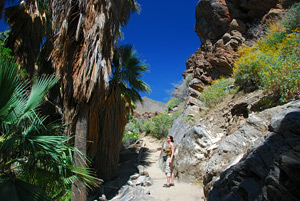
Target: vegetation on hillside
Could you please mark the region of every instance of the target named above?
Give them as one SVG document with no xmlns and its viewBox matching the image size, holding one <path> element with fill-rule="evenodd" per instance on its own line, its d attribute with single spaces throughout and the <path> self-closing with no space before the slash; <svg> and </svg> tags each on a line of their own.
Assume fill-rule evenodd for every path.
<svg viewBox="0 0 300 201">
<path fill-rule="evenodd" d="M 171 111 L 176 107 L 183 101 L 179 100 L 181 99 L 179 98 L 174 97 L 168 101 L 166 105 L 167 105 L 168 111 Z"/>
<path fill-rule="evenodd" d="M 265 35 L 257 40 L 250 46 L 243 45 L 238 49 L 239 56 L 234 65 L 234 71 L 233 78 L 221 78 L 212 82 L 212 84 L 204 89 L 199 98 L 204 102 L 206 106 L 210 108 L 223 101 L 225 97 L 236 92 L 236 88 L 247 91 L 257 89 L 259 88 L 265 91 L 265 93 L 272 93 L 280 98 L 281 103 L 292 99 L 296 99 L 300 98 L 300 3 L 296 3 L 290 8 L 282 19 L 276 22 L 271 23 Z"/>
<path fill-rule="evenodd" d="M 148 119 L 144 118 L 141 118 L 137 120 L 133 118 L 130 118 L 128 124 L 127 122 L 126 128 L 124 134 L 123 141 L 127 140 L 129 138 L 136 140 L 138 139 L 140 133 L 144 133 L 142 132 L 148 133 L 152 135 L 158 139 L 166 138 L 172 126 L 174 119 L 174 117 L 164 112 L 154 116 L 153 117 Z"/>
<path fill-rule="evenodd" d="M 234 79 L 232 78 L 219 78 L 221 79 L 214 80 L 211 85 L 205 88 L 201 94 L 199 98 L 204 102 L 207 107 L 212 107 L 222 102 L 227 95 L 235 93 L 236 91 L 233 85 L 234 83 Z"/>
<path fill-rule="evenodd" d="M 243 46 L 239 51 L 240 57 L 236 60 L 234 70 L 234 77 L 236 80 L 236 84 L 243 89 L 246 87 L 253 86 L 262 89 L 267 93 L 272 93 L 280 96 L 280 101 L 283 102 L 300 97 L 300 3 L 297 3 L 290 9 L 281 21 L 271 24 L 266 36 L 259 39 L 256 43 L 249 47 Z"/>
</svg>

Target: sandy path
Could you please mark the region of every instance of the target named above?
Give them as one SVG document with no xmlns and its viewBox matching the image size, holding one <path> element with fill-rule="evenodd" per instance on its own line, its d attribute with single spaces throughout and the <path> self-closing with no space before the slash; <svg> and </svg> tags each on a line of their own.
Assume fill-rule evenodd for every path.
<svg viewBox="0 0 300 201">
<path fill-rule="evenodd" d="M 166 177 L 163 171 L 159 167 L 158 161 L 159 159 L 160 153 L 157 149 L 163 145 L 161 143 L 149 136 L 146 136 L 142 138 L 145 143 L 145 147 L 149 149 L 147 152 L 149 154 L 145 160 L 149 164 L 146 168 L 149 174 L 153 181 L 153 185 L 146 188 L 150 190 L 150 195 L 156 199 L 154 200 L 167 201 L 199 201 L 204 200 L 203 190 L 201 184 L 178 183 L 175 178 L 175 187 L 166 188 L 162 187 L 166 182 Z"/>
</svg>

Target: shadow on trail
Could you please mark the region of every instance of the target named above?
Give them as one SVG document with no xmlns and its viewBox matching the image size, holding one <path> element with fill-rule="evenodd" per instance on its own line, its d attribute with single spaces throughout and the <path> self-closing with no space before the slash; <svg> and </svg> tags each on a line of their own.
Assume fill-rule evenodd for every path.
<svg viewBox="0 0 300 201">
<path fill-rule="evenodd" d="M 102 186 L 103 186 L 105 196 L 109 200 L 116 196 L 121 188 L 122 186 L 126 185 L 128 180 L 129 180 L 131 175 L 138 173 L 138 165 L 143 165 L 141 166 L 147 167 L 152 163 L 149 159 L 150 153 L 155 151 L 157 150 L 151 150 L 145 147 L 141 148 L 138 147 L 134 148 L 128 148 L 120 151 L 119 165 L 118 166 L 115 178 L 109 181 L 104 182 Z"/>
</svg>

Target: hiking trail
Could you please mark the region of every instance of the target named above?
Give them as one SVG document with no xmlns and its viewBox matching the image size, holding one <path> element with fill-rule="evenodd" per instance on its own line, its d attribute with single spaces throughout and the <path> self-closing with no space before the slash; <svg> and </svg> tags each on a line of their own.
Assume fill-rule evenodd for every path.
<svg viewBox="0 0 300 201">
<path fill-rule="evenodd" d="M 194 184 L 190 183 L 186 183 L 178 182 L 175 176 L 175 186 L 167 188 L 163 187 L 167 180 L 164 172 L 160 169 L 158 161 L 159 161 L 161 146 L 162 148 L 162 143 L 150 136 L 143 136 L 143 141 L 145 144 L 145 148 L 147 149 L 146 154 L 142 159 L 147 164 L 146 168 L 149 174 L 153 181 L 152 185 L 146 188 L 150 190 L 150 195 L 156 199 L 154 200 L 161 201 L 199 201 L 204 200 L 204 195 L 202 185 L 199 183 Z"/>
</svg>

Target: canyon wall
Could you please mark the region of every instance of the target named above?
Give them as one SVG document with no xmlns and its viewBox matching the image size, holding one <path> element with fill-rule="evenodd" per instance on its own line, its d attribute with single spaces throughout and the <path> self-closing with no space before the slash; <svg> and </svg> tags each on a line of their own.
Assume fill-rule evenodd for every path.
<svg viewBox="0 0 300 201">
<path fill-rule="evenodd" d="M 280 133 L 271 133 L 270 128 L 278 113 L 285 112 L 291 107 L 299 111 L 298 102 L 291 103 L 266 109 L 263 102 L 264 98 L 271 100 L 273 96 L 267 97 L 261 90 L 251 91 L 244 96 L 226 100 L 217 107 L 198 118 L 197 115 L 206 109 L 198 98 L 204 88 L 217 78 L 232 75 L 234 62 L 237 57 L 237 48 L 243 44 L 251 44 L 253 40 L 262 36 L 267 23 L 271 20 L 276 20 L 291 5 L 297 1 L 264 0 L 260 1 L 250 0 L 200 0 L 196 7 L 196 21 L 195 30 L 201 41 L 201 47 L 186 61 L 186 69 L 182 74 L 184 78 L 191 75 L 192 79 L 188 85 L 189 92 L 183 113 L 175 120 L 170 134 L 174 137 L 176 149 L 175 166 L 174 170 L 177 178 L 181 181 L 189 182 L 197 180 L 203 182 L 206 199 L 211 200 L 255 200 L 251 198 L 260 200 L 282 198 L 287 195 L 292 199 L 299 194 L 289 191 L 282 191 L 289 186 L 274 184 L 282 182 L 279 177 L 294 167 L 293 160 L 297 160 L 299 152 L 291 152 L 291 155 L 285 155 L 293 149 L 290 145 L 285 144 L 293 138 L 283 137 L 287 131 Z M 277 135 L 281 135 L 282 148 L 272 148 L 272 154 L 260 156 L 261 160 L 271 160 L 266 164 L 256 161 L 253 154 L 259 152 L 262 146 L 266 149 L 266 144 L 274 138 L 281 138 Z M 292 176 L 288 175 L 284 177 L 288 182 L 293 183 Z M 274 156 L 278 153 L 282 153 L 283 159 Z M 299 131 L 297 127 L 295 137 L 298 141 Z M 279 161 L 288 160 L 278 165 Z M 252 167 L 256 170 L 247 170 Z M 250 162 L 254 164 L 249 166 Z"/>
</svg>

